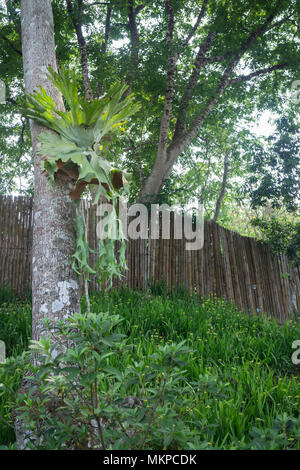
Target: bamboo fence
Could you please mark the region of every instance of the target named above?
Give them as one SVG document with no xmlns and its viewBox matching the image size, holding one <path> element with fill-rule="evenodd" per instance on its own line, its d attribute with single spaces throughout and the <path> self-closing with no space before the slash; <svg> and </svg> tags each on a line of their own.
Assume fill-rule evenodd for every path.
<svg viewBox="0 0 300 470">
<path fill-rule="evenodd" d="M 214 296 L 230 300 L 242 310 L 254 314 L 272 316 L 281 324 L 300 311 L 300 268 L 292 267 L 284 254 L 273 256 L 267 245 L 248 237 L 243 237 L 220 226 L 213 222 L 204 222 L 204 245 L 202 249 L 191 251 L 185 249 L 186 240 L 174 238 L 174 218 L 171 213 L 171 239 L 146 239 L 129 240 L 127 244 L 127 260 L 128 268 L 122 279 L 113 279 L 113 288 L 124 286 L 134 289 L 147 289 L 150 281 L 164 281 L 170 287 L 183 286 L 200 297 Z M 24 197 L 0 196 L 0 286 L 8 286 L 21 295 L 30 289 L 31 281 L 32 210 L 32 199 Z M 98 220 L 95 207 L 84 201 L 82 208 L 85 214 L 89 212 L 88 219 L 89 225 L 88 232 L 89 244 L 93 249 L 97 249 L 96 225 Z M 100 288 L 92 277 L 89 285 L 93 289 Z M 95 261 L 95 254 L 91 254 L 91 263 Z"/>
</svg>

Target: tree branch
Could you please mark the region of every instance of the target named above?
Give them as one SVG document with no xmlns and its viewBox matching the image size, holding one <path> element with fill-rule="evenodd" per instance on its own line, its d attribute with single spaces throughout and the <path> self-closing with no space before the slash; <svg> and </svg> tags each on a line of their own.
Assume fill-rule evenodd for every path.
<svg viewBox="0 0 300 470">
<path fill-rule="evenodd" d="M 129 31 L 129 24 L 127 23 L 114 23 L 114 26 L 123 27 L 127 28 Z"/>
<path fill-rule="evenodd" d="M 91 6 L 98 5 L 102 6 L 106 5 L 110 5 L 110 3 L 108 2 L 94 2 L 92 3 L 87 5 L 88 7 Z"/>
<path fill-rule="evenodd" d="M 207 162 L 207 168 L 205 172 L 205 178 L 204 183 L 201 188 L 201 191 L 199 200 L 201 204 L 205 205 L 205 195 L 206 189 L 208 185 L 210 169 L 211 165 L 211 158 L 212 156 L 210 151 L 209 153 L 209 144 L 207 136 L 204 141 L 205 141 L 205 162 Z M 198 180 L 199 182 L 199 178 L 198 176 Z"/>
<path fill-rule="evenodd" d="M 290 19 L 292 18 L 292 14 L 290 15 L 289 15 L 283 18 L 283 19 L 276 22 L 272 24 L 271 25 L 268 29 L 268 31 L 274 28 L 274 27 L 278 27 L 286 23 L 286 22 L 290 22 L 294 23 L 294 20 Z"/>
<path fill-rule="evenodd" d="M 176 64 L 178 56 L 176 52 L 172 51 L 174 28 L 174 11 L 171 0 L 165 0 L 165 4 L 167 16 L 167 26 L 166 41 L 168 48 L 168 62 L 169 66 L 167 76 L 167 80 L 165 97 L 164 108 L 160 125 L 160 131 L 158 148 L 157 157 L 165 160 L 166 156 L 168 139 L 168 135 L 171 117 L 174 95 L 174 87 Z"/>
<path fill-rule="evenodd" d="M 135 144 L 135 142 L 129 137 L 128 136 L 130 143 L 130 151 L 131 149 L 133 153 L 137 161 L 137 162 L 139 173 L 140 181 L 142 185 L 145 179 L 143 170 L 142 163 L 140 156 L 141 150 L 141 145 L 139 145 L 139 150 Z"/>
<path fill-rule="evenodd" d="M 190 32 L 185 39 L 182 44 L 182 49 L 184 49 L 192 38 L 197 30 L 205 14 L 207 6 L 209 0 L 204 0 L 200 11 L 196 21 Z"/>
<path fill-rule="evenodd" d="M 112 9 L 110 5 L 108 5 L 106 14 L 105 29 L 104 40 L 101 47 L 101 52 L 103 56 L 106 54 L 109 39 L 111 23 L 111 15 Z M 103 86 L 103 81 L 98 84 L 97 90 L 94 97 L 97 98 L 101 97 Z"/>
<path fill-rule="evenodd" d="M 18 102 L 17 104 L 17 101 L 12 98 L 8 97 L 7 99 L 6 97 L 6 102 L 8 102 L 14 105 L 15 106 L 17 106 Z"/>
<path fill-rule="evenodd" d="M 22 54 L 21 50 L 20 50 L 14 45 L 12 41 L 9 40 L 5 35 L 1 33 L 1 37 L 6 41 L 13 51 L 14 50 L 18 55 L 22 56 Z"/>
<path fill-rule="evenodd" d="M 260 69 L 247 75 L 242 75 L 230 80 L 228 85 L 244 81 L 246 81 L 250 80 L 255 77 L 264 74 L 269 73 L 275 70 L 279 70 L 287 68 L 290 64 L 286 62 L 285 63 L 279 64 L 269 67 L 262 69 Z"/>
<path fill-rule="evenodd" d="M 193 70 L 191 74 L 186 88 L 180 103 L 178 117 L 176 124 L 175 133 L 177 137 L 185 131 L 185 127 L 186 117 L 188 112 L 189 104 L 192 98 L 193 92 L 196 86 L 198 81 L 201 68 L 206 63 L 205 54 L 210 48 L 215 37 L 217 33 L 214 31 L 208 32 L 208 34 L 203 44 L 199 48 L 195 61 L 193 65 Z"/>
<path fill-rule="evenodd" d="M 127 82 L 129 86 L 124 95 L 127 96 L 131 93 L 133 82 L 135 78 L 137 70 L 139 57 L 139 37 L 136 20 L 137 12 L 141 10 L 143 6 L 141 5 L 135 8 L 134 3 L 135 5 L 135 0 L 128 0 L 129 11 L 128 12 L 129 27 L 131 43 L 131 58 L 130 69 L 127 76 Z"/>
<path fill-rule="evenodd" d="M 203 63 L 204 65 L 214 63 L 222 62 L 222 61 L 227 59 L 231 57 L 232 55 L 232 51 L 229 51 L 224 54 L 220 56 L 205 57 L 203 60 Z"/>
<path fill-rule="evenodd" d="M 138 5 L 135 9 L 135 15 L 137 16 L 140 11 L 145 7 L 145 4 L 142 4 Z"/>
<path fill-rule="evenodd" d="M 90 83 L 89 76 L 88 58 L 87 53 L 86 42 L 82 32 L 82 26 L 79 19 L 74 12 L 71 0 L 66 0 L 67 6 L 67 10 L 74 26 L 76 32 L 79 48 L 81 60 L 82 77 L 85 95 L 87 101 L 92 101 L 93 97 L 92 91 Z M 77 0 L 79 14 L 82 15 L 83 11 L 83 0 Z"/>
<path fill-rule="evenodd" d="M 111 15 L 112 9 L 109 5 L 107 8 L 107 9 L 105 25 L 105 29 L 104 42 L 102 43 L 101 50 L 102 54 L 105 54 L 106 52 L 109 38 L 111 22 Z"/>
<path fill-rule="evenodd" d="M 166 174 L 168 175 L 176 159 L 182 152 L 186 146 L 190 144 L 197 135 L 204 122 L 219 101 L 225 89 L 228 85 L 230 81 L 230 76 L 238 64 L 245 53 L 251 46 L 255 42 L 257 38 L 261 36 L 267 31 L 268 27 L 276 16 L 278 7 L 280 2 L 278 0 L 273 11 L 262 25 L 251 33 L 246 41 L 244 42 L 239 51 L 228 64 L 220 80 L 213 96 L 209 98 L 202 110 L 196 117 L 189 130 L 182 135 L 175 135 L 168 150 L 168 164 L 166 168 Z"/>
</svg>

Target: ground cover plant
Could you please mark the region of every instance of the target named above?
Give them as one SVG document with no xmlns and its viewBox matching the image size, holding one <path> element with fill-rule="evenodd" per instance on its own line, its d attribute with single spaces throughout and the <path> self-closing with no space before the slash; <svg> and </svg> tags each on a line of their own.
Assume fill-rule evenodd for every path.
<svg viewBox="0 0 300 470">
<path fill-rule="evenodd" d="M 28 348 L 29 339 L 31 334 L 31 303 L 29 295 L 24 301 L 17 298 L 10 289 L 2 287 L 0 291 L 0 340 L 4 341 L 6 348 L 6 357 L 15 357 L 19 355 Z M 6 376 L 5 382 L 7 386 L 5 390 L 0 386 L 1 393 L 0 404 L 0 444 L 8 444 L 15 441 L 14 431 L 11 426 L 10 410 L 8 403 L 15 395 L 20 381 L 22 370 L 17 370 L 10 376 Z"/>
<path fill-rule="evenodd" d="M 35 448 L 63 448 L 66 442 L 74 448 L 86 448 L 91 444 L 94 448 L 195 449 L 295 449 L 300 447 L 300 386 L 299 370 L 292 362 L 292 342 L 300 338 L 300 326 L 296 318 L 281 326 L 266 318 L 248 316 L 223 300 L 211 298 L 199 300 L 182 290 L 168 292 L 162 285 L 154 285 L 145 293 L 122 290 L 91 294 L 91 316 L 85 316 L 85 299 L 81 300 L 83 314 L 54 331 L 55 339 L 34 344 L 33 353 L 44 357 L 44 365 L 35 369 L 32 385 L 41 391 L 38 403 L 33 393 L 19 398 L 18 404 L 35 429 L 38 423 L 45 437 L 43 442 L 33 444 Z M 1 332 L 4 341 L 12 340 L 8 355 L 18 356 L 17 360 L 8 360 L 6 365 L 1 367 L 0 439 L 3 446 L 14 447 L 14 435 L 11 426 L 11 408 L 16 402 L 15 394 L 27 359 L 19 355 L 26 348 L 30 322 L 30 301 L 22 303 L 14 299 L 0 305 Z M 68 353 L 53 360 L 53 349 L 59 337 L 70 338 L 77 344 Z M 52 416 L 47 404 L 60 389 L 60 408 L 67 420 L 61 426 Z M 70 400 L 69 394 L 75 382 L 79 385 L 77 395 Z M 115 424 L 109 427 L 97 428 L 97 420 Z M 63 373 L 60 364 L 63 360 L 67 368 Z"/>
</svg>

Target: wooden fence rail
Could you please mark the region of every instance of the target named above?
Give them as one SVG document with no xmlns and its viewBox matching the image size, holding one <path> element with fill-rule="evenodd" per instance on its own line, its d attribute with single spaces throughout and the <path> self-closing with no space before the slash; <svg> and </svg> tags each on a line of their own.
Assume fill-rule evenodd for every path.
<svg viewBox="0 0 300 470">
<path fill-rule="evenodd" d="M 273 256 L 266 245 L 223 228 L 213 222 L 204 222 L 204 247 L 196 251 L 185 250 L 185 239 L 175 239 L 172 235 L 173 218 L 171 217 L 171 239 L 129 240 L 127 246 L 127 257 L 128 269 L 121 280 L 114 280 L 113 287 L 125 286 L 135 289 L 146 289 L 150 280 L 158 281 L 163 280 L 170 286 L 185 286 L 189 291 L 205 297 L 212 295 L 230 300 L 241 309 L 254 314 L 266 314 L 274 317 L 280 322 L 285 322 L 291 315 L 300 312 L 300 268 L 291 267 L 285 255 Z M 0 286 L 9 286 L 21 295 L 30 288 L 31 282 L 32 207 L 32 199 L 24 197 L 0 196 Z M 89 228 L 88 232 L 90 247 L 97 248 L 96 226 L 97 222 L 96 208 L 84 202 L 83 209 L 86 215 L 88 209 Z M 90 287 L 97 288 L 95 280 L 91 279 Z"/>
</svg>

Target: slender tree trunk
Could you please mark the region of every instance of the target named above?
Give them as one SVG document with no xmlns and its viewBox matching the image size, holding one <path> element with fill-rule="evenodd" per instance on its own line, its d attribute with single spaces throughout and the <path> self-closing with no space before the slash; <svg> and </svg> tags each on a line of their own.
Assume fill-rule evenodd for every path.
<svg viewBox="0 0 300 470">
<path fill-rule="evenodd" d="M 225 194 L 228 176 L 229 168 L 229 160 L 228 162 L 229 157 L 229 153 L 226 153 L 224 159 L 224 168 L 222 182 L 221 190 L 217 201 L 214 215 L 213 220 L 216 223 L 219 216 L 220 211 L 222 202 L 224 198 Z"/>
<path fill-rule="evenodd" d="M 83 0 L 77 0 L 78 13 L 76 18 L 76 14 L 73 9 L 73 5 L 71 0 L 67 0 L 67 9 L 75 29 L 78 42 L 79 49 L 81 61 L 82 78 L 85 96 L 87 101 L 92 101 L 93 97 L 89 76 L 89 72 L 88 57 L 86 43 L 82 30 L 81 20 L 83 13 Z"/>
</svg>

